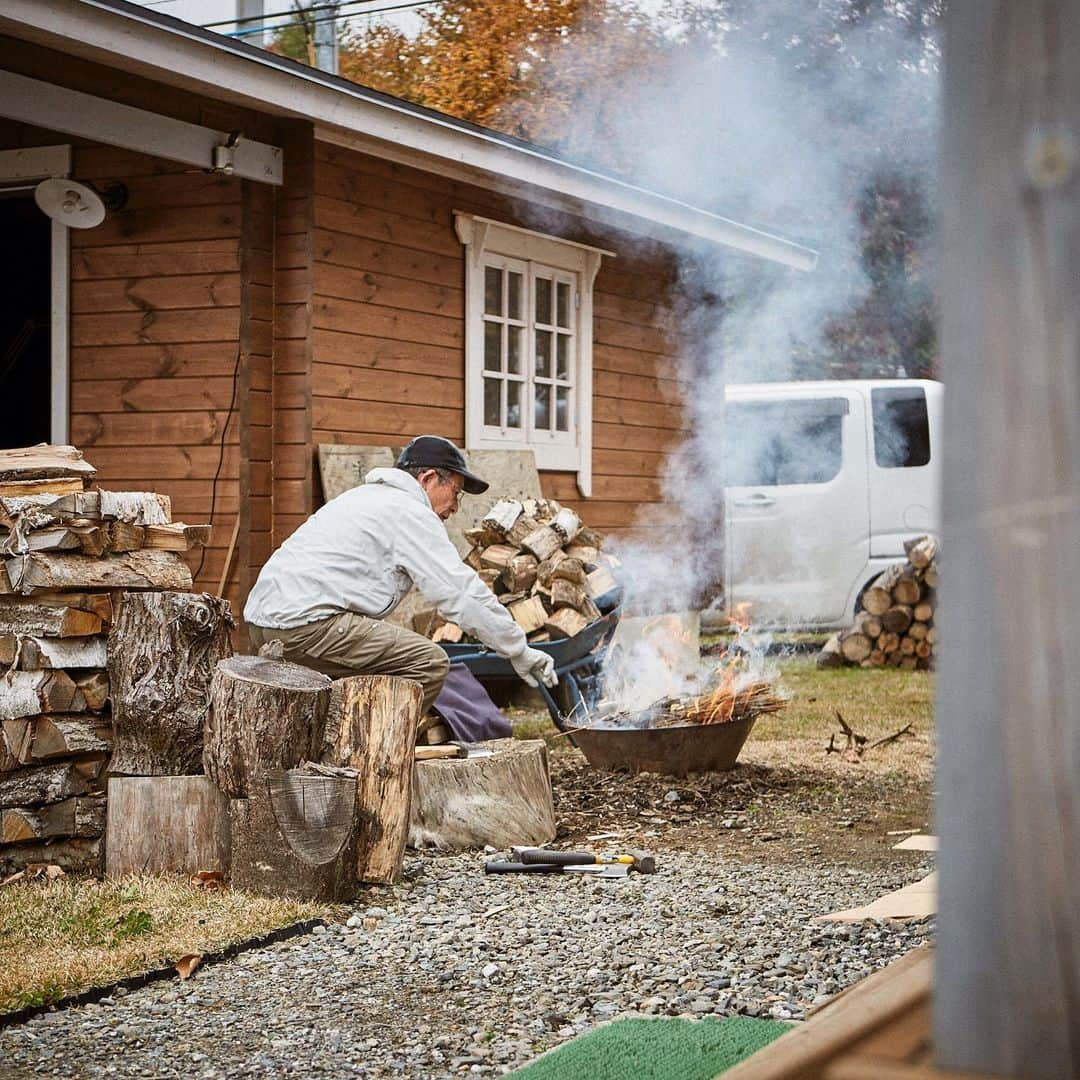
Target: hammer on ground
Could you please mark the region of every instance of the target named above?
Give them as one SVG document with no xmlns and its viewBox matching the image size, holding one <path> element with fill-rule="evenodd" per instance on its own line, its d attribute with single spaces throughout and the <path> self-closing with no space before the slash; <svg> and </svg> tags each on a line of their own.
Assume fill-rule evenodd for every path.
<svg viewBox="0 0 1080 1080">
<path fill-rule="evenodd" d="M 580 866 L 620 864 L 628 866 L 630 870 L 645 874 L 656 874 L 656 865 L 654 856 L 646 851 L 631 849 L 625 853 L 609 857 L 596 855 L 589 852 L 571 851 L 567 852 L 550 850 L 541 848 L 513 848 L 513 855 L 522 863 L 526 865 L 543 864 L 564 866 Z"/>
</svg>

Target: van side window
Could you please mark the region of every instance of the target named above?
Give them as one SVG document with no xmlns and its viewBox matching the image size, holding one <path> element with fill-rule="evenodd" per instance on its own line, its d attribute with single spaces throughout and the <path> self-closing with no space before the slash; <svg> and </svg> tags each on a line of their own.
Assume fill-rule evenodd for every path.
<svg viewBox="0 0 1080 1080">
<path fill-rule="evenodd" d="M 929 463 L 931 455 L 928 414 L 925 394 L 923 388 L 881 388 L 871 390 L 875 456 L 876 464 L 882 468 L 906 468 L 923 466 Z"/>
<path fill-rule="evenodd" d="M 848 410 L 848 401 L 843 398 L 776 402 L 732 402 L 726 406 L 726 482 L 728 486 L 745 487 L 820 484 L 828 482 L 839 474 L 842 462 L 842 421 Z"/>
</svg>

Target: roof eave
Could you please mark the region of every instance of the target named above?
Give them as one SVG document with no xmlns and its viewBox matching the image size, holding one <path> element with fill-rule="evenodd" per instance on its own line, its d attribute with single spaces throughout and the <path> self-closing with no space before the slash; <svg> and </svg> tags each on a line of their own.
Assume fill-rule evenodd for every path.
<svg viewBox="0 0 1080 1080">
<path fill-rule="evenodd" d="M 354 133 L 497 179 L 552 192 L 588 213 L 602 207 L 605 218 L 630 216 L 651 226 L 643 231 L 655 236 L 669 233 L 723 246 L 800 270 L 813 270 L 818 256 L 811 249 L 553 156 L 539 148 L 501 137 L 496 133 L 429 112 L 421 114 L 400 103 L 313 68 L 296 65 L 273 54 L 173 20 L 164 20 L 134 5 L 98 0 L 5 0 L 0 16 L 0 31 L 172 85 L 225 99 L 274 115 L 308 119 L 331 132 Z"/>
</svg>

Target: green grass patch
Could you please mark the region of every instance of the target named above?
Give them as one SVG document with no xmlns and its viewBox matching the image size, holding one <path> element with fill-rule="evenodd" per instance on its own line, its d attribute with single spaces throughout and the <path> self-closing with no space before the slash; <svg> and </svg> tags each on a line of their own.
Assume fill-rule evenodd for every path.
<svg viewBox="0 0 1080 1080">
<path fill-rule="evenodd" d="M 336 909 L 326 905 L 259 897 L 229 890 L 210 891 L 193 886 L 185 876 L 140 876 L 105 882 L 79 877 L 66 877 L 51 881 L 21 881 L 0 889 L 0 1013 L 51 1003 L 62 997 L 173 963 L 186 954 L 212 952 L 301 920 L 333 915 Z"/>
</svg>

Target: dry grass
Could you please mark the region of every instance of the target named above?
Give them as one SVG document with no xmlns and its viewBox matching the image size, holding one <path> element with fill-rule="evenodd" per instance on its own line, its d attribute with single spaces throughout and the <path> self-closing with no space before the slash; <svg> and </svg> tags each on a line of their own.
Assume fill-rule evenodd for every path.
<svg viewBox="0 0 1080 1080">
<path fill-rule="evenodd" d="M 228 890 L 212 891 L 194 887 L 185 876 L 143 876 L 105 882 L 73 877 L 17 883 L 0 889 L 0 1013 L 51 1002 L 64 996 L 166 965 L 187 954 L 212 952 L 303 919 L 325 917 L 335 910 L 324 905 L 258 897 Z"/>
</svg>

